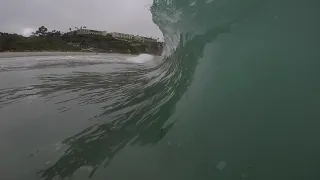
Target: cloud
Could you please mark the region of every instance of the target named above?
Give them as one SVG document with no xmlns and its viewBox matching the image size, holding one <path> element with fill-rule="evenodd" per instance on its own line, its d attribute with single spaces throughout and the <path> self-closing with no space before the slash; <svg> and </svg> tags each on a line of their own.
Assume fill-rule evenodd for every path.
<svg viewBox="0 0 320 180">
<path fill-rule="evenodd" d="M 40 26 L 43 25 L 52 30 L 54 29 L 64 31 L 69 31 L 67 29 L 82 26 L 86 26 L 92 29 L 106 30 L 110 32 L 114 31 L 128 33 L 157 37 L 162 37 L 161 33 L 157 26 L 153 23 L 149 8 L 152 3 L 152 0 L 66 0 L 50 0 L 2 0 L 0 8 L 0 31 L 9 32 L 14 32 L 22 34 L 27 29 L 35 29 Z"/>
<path fill-rule="evenodd" d="M 20 33 L 24 36 L 26 36 L 26 37 L 31 35 L 33 31 L 34 33 L 35 31 L 35 29 L 31 28 L 22 28 L 22 33 Z"/>
</svg>

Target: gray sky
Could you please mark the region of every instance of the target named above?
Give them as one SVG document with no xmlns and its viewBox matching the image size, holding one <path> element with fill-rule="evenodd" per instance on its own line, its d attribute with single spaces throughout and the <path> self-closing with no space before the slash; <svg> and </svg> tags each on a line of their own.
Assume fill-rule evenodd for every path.
<svg viewBox="0 0 320 180">
<path fill-rule="evenodd" d="M 161 33 L 157 26 L 153 23 L 149 8 L 152 3 L 152 0 L 49 0 L 0 0 L 0 31 L 5 32 L 13 32 L 21 34 L 27 34 L 31 31 L 42 25 L 47 26 L 50 30 L 54 29 L 64 31 L 68 31 L 71 26 L 71 28 L 85 26 L 90 29 L 106 30 L 109 32 L 115 32 L 113 31 L 136 34 L 145 36 L 162 37 Z"/>
</svg>

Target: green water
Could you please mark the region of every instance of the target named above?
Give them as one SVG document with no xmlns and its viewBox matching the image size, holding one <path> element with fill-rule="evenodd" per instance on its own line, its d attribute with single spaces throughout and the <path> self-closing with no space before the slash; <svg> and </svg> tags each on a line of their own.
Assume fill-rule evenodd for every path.
<svg viewBox="0 0 320 180">
<path fill-rule="evenodd" d="M 156 58 L 147 63 L 122 63 L 128 58 L 123 56 L 61 57 L 58 62 L 52 58 L 33 60 L 33 58 L 0 61 L 1 65 L 7 65 L 6 70 L 0 71 L 0 154 L 1 176 L 5 179 L 124 179 L 231 179 L 288 180 L 319 179 L 320 157 L 320 121 L 320 80 L 320 54 L 318 50 L 320 37 L 319 11 L 320 3 L 315 0 L 298 1 L 278 0 L 229 0 L 199 1 L 174 0 L 172 1 L 155 1 L 152 7 L 153 19 L 163 32 L 167 46 L 162 63 Z M 22 65 L 24 60 L 36 63 L 30 66 Z"/>
<path fill-rule="evenodd" d="M 208 3 L 197 1 L 195 6 L 187 6 L 187 2 L 176 2 L 176 9 L 181 11 L 183 15 L 191 18 L 182 19 L 177 26 L 178 28 L 192 24 L 192 28 L 182 29 L 191 40 L 186 40 L 184 49 L 199 61 L 191 84 L 184 96 L 177 104 L 176 112 L 173 118 L 177 122 L 165 139 L 173 144 L 180 144 L 182 147 L 164 150 L 160 153 L 165 160 L 154 160 L 166 162 L 161 165 L 169 169 L 163 179 L 316 179 L 320 177 L 319 169 L 320 165 L 318 152 L 320 147 L 319 138 L 319 104 L 320 96 L 319 71 L 319 60 L 320 54 L 318 50 L 320 26 L 318 20 L 320 14 L 318 13 L 319 1 L 283 1 L 215 1 Z M 195 60 L 188 57 L 183 60 L 191 61 Z"/>
</svg>

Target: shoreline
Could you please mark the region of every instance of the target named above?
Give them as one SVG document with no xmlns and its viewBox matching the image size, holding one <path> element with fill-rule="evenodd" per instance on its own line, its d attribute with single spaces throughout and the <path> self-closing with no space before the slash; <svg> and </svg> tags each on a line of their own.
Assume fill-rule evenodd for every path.
<svg viewBox="0 0 320 180">
<path fill-rule="evenodd" d="M 95 52 L 0 52 L 0 58 L 6 58 L 23 57 L 40 56 L 62 56 L 79 55 L 96 55 L 98 54 Z M 97 53 L 99 54 L 106 54 L 104 53 Z"/>
</svg>

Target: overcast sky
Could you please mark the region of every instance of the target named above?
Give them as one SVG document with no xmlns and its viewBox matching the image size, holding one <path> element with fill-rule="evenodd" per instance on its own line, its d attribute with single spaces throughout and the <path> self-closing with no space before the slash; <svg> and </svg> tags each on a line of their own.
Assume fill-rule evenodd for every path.
<svg viewBox="0 0 320 180">
<path fill-rule="evenodd" d="M 21 34 L 27 34 L 31 31 L 42 25 L 47 26 L 50 30 L 54 29 L 64 31 L 68 31 L 71 26 L 71 28 L 85 26 L 90 29 L 105 30 L 109 32 L 120 32 L 136 34 L 145 36 L 162 37 L 161 33 L 157 26 L 152 21 L 151 14 L 149 10 L 152 0 L 49 0 L 0 0 L 0 32 L 13 32 Z"/>
</svg>

